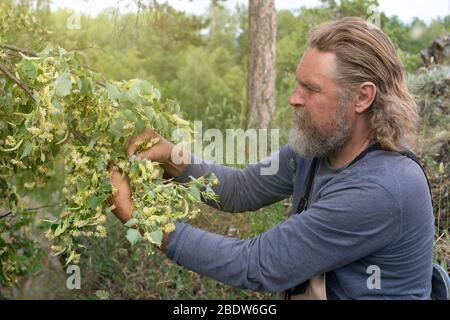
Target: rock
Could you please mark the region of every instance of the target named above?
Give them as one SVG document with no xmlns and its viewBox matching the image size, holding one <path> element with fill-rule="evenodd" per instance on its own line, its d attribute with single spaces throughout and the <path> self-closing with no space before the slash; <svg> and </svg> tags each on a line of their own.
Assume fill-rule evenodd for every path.
<svg viewBox="0 0 450 320">
<path fill-rule="evenodd" d="M 450 34 L 437 38 L 429 48 L 421 51 L 421 56 L 425 66 L 429 67 L 436 64 L 450 64 Z"/>
</svg>

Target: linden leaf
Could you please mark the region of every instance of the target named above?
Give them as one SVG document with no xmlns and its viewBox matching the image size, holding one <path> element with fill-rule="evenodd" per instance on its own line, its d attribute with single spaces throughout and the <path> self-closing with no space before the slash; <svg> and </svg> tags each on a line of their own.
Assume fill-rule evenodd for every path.
<svg viewBox="0 0 450 320">
<path fill-rule="evenodd" d="M 142 240 L 142 236 L 138 230 L 130 228 L 127 232 L 127 238 L 130 242 L 130 243 L 134 245 L 135 244 Z"/>
<path fill-rule="evenodd" d="M 63 97 L 67 96 L 70 92 L 72 87 L 72 83 L 70 78 L 70 74 L 65 73 L 61 75 L 60 75 L 55 82 L 54 87 L 55 85 L 55 94 L 58 96 Z"/>
</svg>

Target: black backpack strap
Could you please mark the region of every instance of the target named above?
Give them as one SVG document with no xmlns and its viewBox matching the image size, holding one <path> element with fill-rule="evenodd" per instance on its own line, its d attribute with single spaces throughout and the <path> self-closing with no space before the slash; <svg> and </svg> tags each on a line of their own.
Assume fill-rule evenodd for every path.
<svg viewBox="0 0 450 320">
<path fill-rule="evenodd" d="M 382 150 L 383 150 L 380 143 L 378 142 L 374 144 L 373 144 L 364 151 L 356 158 L 352 161 L 348 167 L 350 167 L 352 166 L 361 160 L 368 154 L 375 151 Z"/>
<path fill-rule="evenodd" d="M 306 208 L 308 204 L 312 190 L 312 186 L 314 179 L 319 160 L 318 158 L 314 158 L 310 166 L 308 175 L 306 180 L 307 182 L 305 190 L 303 195 L 300 200 L 299 204 L 296 211 L 297 214 L 301 214 Z M 308 285 L 308 281 L 293 288 L 286 290 L 284 294 L 284 300 L 289 300 L 292 296 L 304 293 Z"/>
<path fill-rule="evenodd" d="M 318 158 L 314 158 L 310 167 L 307 179 L 307 183 L 306 188 L 297 208 L 297 209 L 296 213 L 300 214 L 301 213 L 305 210 L 308 204 L 310 197 L 312 189 L 312 186 L 314 179 L 319 160 Z"/>
<path fill-rule="evenodd" d="M 422 170 L 426 178 L 430 193 L 430 194 L 432 198 L 432 192 L 430 183 L 424 168 L 423 167 L 416 155 L 412 152 L 408 150 L 404 150 L 406 151 L 400 151 L 396 153 L 398 153 L 413 160 Z M 358 156 L 349 166 L 349 167 L 355 164 L 362 159 L 368 154 L 374 151 L 382 150 L 387 151 L 382 148 L 380 143 L 377 142 L 371 146 Z"/>
<path fill-rule="evenodd" d="M 432 191 L 429 179 L 428 178 L 425 170 L 415 154 L 412 152 L 407 150 L 407 151 L 398 152 L 401 154 L 409 158 L 418 164 L 419 166 L 422 170 L 426 178 L 430 194 L 430 195 L 432 199 Z"/>
</svg>

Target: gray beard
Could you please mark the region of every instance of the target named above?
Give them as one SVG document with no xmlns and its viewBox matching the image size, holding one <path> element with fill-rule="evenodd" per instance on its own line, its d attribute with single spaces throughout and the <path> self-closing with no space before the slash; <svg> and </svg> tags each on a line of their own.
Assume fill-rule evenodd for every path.
<svg viewBox="0 0 450 320">
<path fill-rule="evenodd" d="M 311 158 L 320 158 L 325 157 L 341 149 L 351 137 L 353 127 L 351 123 L 345 119 L 345 115 L 344 108 L 338 107 L 338 113 L 333 120 L 327 123 L 325 132 L 313 124 L 310 118 L 307 114 L 299 114 L 298 109 L 295 112 L 297 122 L 301 122 L 303 126 L 302 130 L 298 129 L 298 126 L 292 129 L 289 134 L 288 141 L 289 145 L 295 152 L 304 157 Z"/>
</svg>

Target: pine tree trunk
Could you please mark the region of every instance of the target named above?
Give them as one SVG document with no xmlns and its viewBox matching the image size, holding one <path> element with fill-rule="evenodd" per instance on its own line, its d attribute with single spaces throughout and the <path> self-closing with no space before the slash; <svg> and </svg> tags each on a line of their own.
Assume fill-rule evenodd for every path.
<svg viewBox="0 0 450 320">
<path fill-rule="evenodd" d="M 275 113 L 275 69 L 276 47 L 276 13 L 274 0 L 249 0 L 249 59 L 248 82 L 248 98 L 247 121 L 247 128 L 268 128 Z"/>
</svg>

